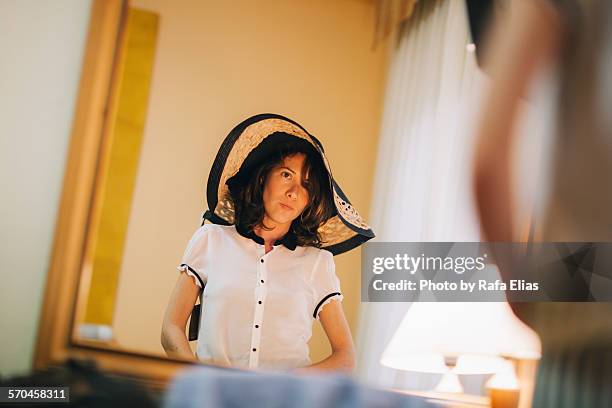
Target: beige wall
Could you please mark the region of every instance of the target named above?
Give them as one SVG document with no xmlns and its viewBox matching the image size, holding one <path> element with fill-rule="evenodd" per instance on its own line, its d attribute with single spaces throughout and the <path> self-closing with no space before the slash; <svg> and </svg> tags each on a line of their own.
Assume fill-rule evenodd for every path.
<svg viewBox="0 0 612 408">
<path fill-rule="evenodd" d="M 0 376 L 9 376 L 28 372 L 31 368 L 47 270 L 52 248 L 54 231 L 77 92 L 88 25 L 91 2 L 83 0 L 64 0 L 57 2 L 29 0 L 1 0 L 0 5 L 0 48 L 3 52 L 0 67 L 0 182 L 2 189 L 0 204 L 0 334 Z"/>
<path fill-rule="evenodd" d="M 200 224 L 201 213 L 206 209 L 204 191 L 211 163 L 222 140 L 234 125 L 251 115 L 264 112 L 280 113 L 296 120 L 322 141 L 339 184 L 366 219 L 368 215 L 386 69 L 385 49 L 371 50 L 374 19 L 373 2 L 353 0 L 267 1 L 134 0 L 133 5 L 160 13 L 160 30 L 149 109 L 122 269 L 114 324 L 116 337 L 124 347 L 157 353 L 162 353 L 159 337 L 163 311 L 178 274 L 175 268 L 192 233 Z M 360 252 L 356 250 L 335 258 L 345 297 L 344 306 L 352 331 L 356 333 L 358 305 L 360 298 Z M 315 361 L 327 355 L 330 347 L 316 322 L 310 353 Z"/>
</svg>

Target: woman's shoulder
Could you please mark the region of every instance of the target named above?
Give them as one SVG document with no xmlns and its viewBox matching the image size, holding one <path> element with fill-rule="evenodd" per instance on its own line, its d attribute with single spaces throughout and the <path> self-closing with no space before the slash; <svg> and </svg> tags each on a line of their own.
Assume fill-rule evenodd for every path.
<svg viewBox="0 0 612 408">
<path fill-rule="evenodd" d="M 301 248 L 302 256 L 307 258 L 321 262 L 333 262 L 333 254 L 327 250 L 311 246 L 298 247 Z"/>
<path fill-rule="evenodd" d="M 208 241 L 220 238 L 221 236 L 229 233 L 228 229 L 230 227 L 209 223 L 205 223 L 196 229 L 193 235 L 192 239 L 198 238 L 199 239 L 204 239 Z"/>
<path fill-rule="evenodd" d="M 310 280 L 315 287 L 319 286 L 318 282 L 328 276 L 330 271 L 335 271 L 335 265 L 332 253 L 328 250 L 315 247 L 303 247 L 305 254 L 305 259 L 300 260 L 300 262 L 305 271 L 309 274 Z"/>
<path fill-rule="evenodd" d="M 235 229 L 233 225 L 225 226 L 226 225 L 221 225 L 210 223 L 204 223 L 199 229 L 203 231 L 210 231 L 210 234 L 225 234 L 230 233 Z"/>
</svg>

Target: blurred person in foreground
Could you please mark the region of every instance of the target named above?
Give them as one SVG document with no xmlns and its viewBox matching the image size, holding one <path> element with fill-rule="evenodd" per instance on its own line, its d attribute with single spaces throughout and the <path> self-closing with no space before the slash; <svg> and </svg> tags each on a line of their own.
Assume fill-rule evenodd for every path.
<svg viewBox="0 0 612 408">
<path fill-rule="evenodd" d="M 612 242 L 612 0 L 513 0 L 508 3 L 509 16 L 505 26 L 498 25 L 486 49 L 485 70 L 492 80 L 480 119 L 474 181 L 477 204 L 486 239 L 491 242 L 510 242 L 517 239 L 513 229 L 511 146 L 519 103 L 542 68 L 553 66 L 559 74 L 559 95 L 556 101 L 556 121 L 552 145 L 551 184 L 542 222 L 542 240 L 548 242 Z M 537 331 L 542 340 L 543 354 L 538 371 L 533 407 L 612 407 L 612 304 L 606 303 L 539 302 L 515 308 L 520 317 Z M 511 270 L 502 266 L 501 271 L 504 279 L 510 278 Z"/>
</svg>

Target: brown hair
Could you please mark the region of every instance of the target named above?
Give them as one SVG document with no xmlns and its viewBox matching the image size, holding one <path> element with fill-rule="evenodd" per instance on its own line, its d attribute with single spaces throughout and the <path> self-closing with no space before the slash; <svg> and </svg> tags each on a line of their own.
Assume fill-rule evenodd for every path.
<svg viewBox="0 0 612 408">
<path fill-rule="evenodd" d="M 266 228 L 263 224 L 265 212 L 263 197 L 266 178 L 271 170 L 282 163 L 284 159 L 297 153 L 305 154 L 304 170 L 303 174 L 310 174 L 307 182 L 302 181 L 309 194 L 309 200 L 301 215 L 292 222 L 289 232 L 293 232 L 297 239 L 297 245 L 320 247 L 324 244 L 318 232 L 319 226 L 333 216 L 335 212 L 331 190 L 330 180 L 321 157 L 314 149 L 305 148 L 303 145 L 285 142 L 252 171 L 246 173 L 250 173 L 238 187 L 230 188 L 229 197 L 234 205 L 235 215 L 235 224 L 238 231 L 245 233 L 251 232 L 257 227 Z"/>
</svg>

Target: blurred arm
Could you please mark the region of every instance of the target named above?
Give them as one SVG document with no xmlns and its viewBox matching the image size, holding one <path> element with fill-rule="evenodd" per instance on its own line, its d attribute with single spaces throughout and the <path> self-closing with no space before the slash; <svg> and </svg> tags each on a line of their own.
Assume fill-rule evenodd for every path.
<svg viewBox="0 0 612 408">
<path fill-rule="evenodd" d="M 495 28 L 492 38 L 486 49 L 485 70 L 491 77 L 491 85 L 488 96 L 485 98 L 478 128 L 474 179 L 474 188 L 484 236 L 488 242 L 511 242 L 515 236 L 512 229 L 513 225 L 511 178 L 511 148 L 517 109 L 520 99 L 526 92 L 537 70 L 542 64 L 556 55 L 561 35 L 561 17 L 547 0 L 512 0 L 509 21 Z"/>
</svg>

